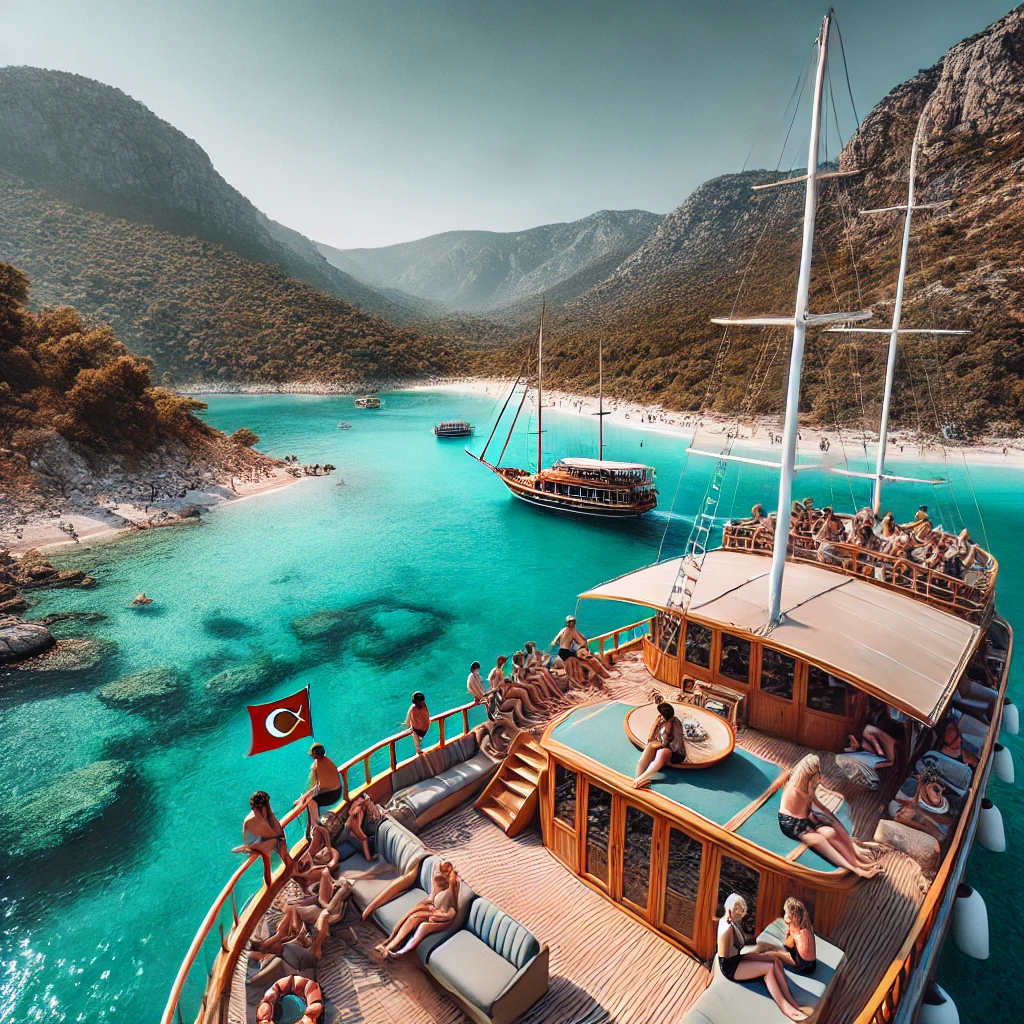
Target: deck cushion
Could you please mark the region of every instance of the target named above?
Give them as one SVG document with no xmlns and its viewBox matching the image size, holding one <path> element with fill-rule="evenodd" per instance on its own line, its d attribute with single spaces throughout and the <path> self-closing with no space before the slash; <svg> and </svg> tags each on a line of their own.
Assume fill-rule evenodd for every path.
<svg viewBox="0 0 1024 1024">
<path fill-rule="evenodd" d="M 800 1005 L 816 1005 L 827 989 L 844 955 L 843 951 L 815 934 L 815 946 L 817 965 L 816 969 L 811 975 L 801 975 L 786 967 L 786 975 L 794 995 Z M 787 929 L 783 918 L 778 918 L 769 924 L 757 938 L 758 942 L 768 943 L 779 948 L 784 948 Z M 807 998 L 802 997 L 798 989 L 805 993 Z"/>
<path fill-rule="evenodd" d="M 390 901 L 377 908 L 372 915 L 375 922 L 383 929 L 385 933 L 390 934 L 401 919 L 419 902 L 428 898 L 428 893 L 417 886 L 413 886 Z"/>
<path fill-rule="evenodd" d="M 417 837 L 390 819 L 386 819 L 380 824 L 375 837 L 377 855 L 396 867 L 401 875 L 407 872 L 417 860 L 422 859 L 426 854 L 426 847 Z"/>
<path fill-rule="evenodd" d="M 495 1000 L 517 973 L 517 968 L 471 931 L 463 928 L 435 948 L 429 958 L 428 969 L 444 986 L 457 993 L 485 1013 L 489 1011 Z M 487 901 L 477 899 L 472 906 Z"/>
<path fill-rule="evenodd" d="M 392 804 L 408 806 L 418 819 L 439 801 L 488 777 L 496 771 L 497 763 L 485 754 L 480 753 L 468 760 L 456 763 L 436 776 L 432 776 L 400 790 L 396 791 L 392 799 Z"/>
<path fill-rule="evenodd" d="M 488 900 L 480 898 L 472 904 L 466 926 L 467 930 L 477 936 L 518 971 L 541 950 L 539 943 L 529 930 Z"/>
</svg>

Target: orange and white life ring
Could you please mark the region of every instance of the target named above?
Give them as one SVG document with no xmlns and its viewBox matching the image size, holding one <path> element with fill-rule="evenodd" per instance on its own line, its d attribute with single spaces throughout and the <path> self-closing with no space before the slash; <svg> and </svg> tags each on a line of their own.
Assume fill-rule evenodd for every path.
<svg viewBox="0 0 1024 1024">
<path fill-rule="evenodd" d="M 305 1004 L 305 1010 L 299 1024 L 315 1024 L 323 1009 L 323 997 L 321 988 L 316 981 L 302 976 L 285 976 L 267 989 L 256 1013 L 257 1024 L 271 1024 L 275 1007 L 282 998 L 288 995 L 293 995 L 303 1000 Z"/>
</svg>

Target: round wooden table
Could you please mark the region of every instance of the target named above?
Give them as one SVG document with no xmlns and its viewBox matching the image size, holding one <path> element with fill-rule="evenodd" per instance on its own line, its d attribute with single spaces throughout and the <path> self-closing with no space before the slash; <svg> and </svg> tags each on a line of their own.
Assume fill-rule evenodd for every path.
<svg viewBox="0 0 1024 1024">
<path fill-rule="evenodd" d="M 735 747 L 736 737 L 735 731 L 730 722 L 714 713 L 698 706 L 673 702 L 667 702 L 672 704 L 676 717 L 685 723 L 689 719 L 699 724 L 707 734 L 707 738 L 700 741 L 686 739 L 687 760 L 680 764 L 670 764 L 665 767 L 679 770 L 706 768 L 719 763 L 729 756 Z M 644 749 L 655 721 L 658 716 L 657 705 L 653 703 L 636 707 L 627 714 L 624 725 L 627 736 L 638 749 Z"/>
</svg>

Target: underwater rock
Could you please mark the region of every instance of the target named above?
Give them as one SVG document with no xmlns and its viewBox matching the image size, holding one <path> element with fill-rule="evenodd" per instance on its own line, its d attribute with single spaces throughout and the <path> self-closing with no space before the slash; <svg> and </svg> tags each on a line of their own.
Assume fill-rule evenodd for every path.
<svg viewBox="0 0 1024 1024">
<path fill-rule="evenodd" d="M 0 664 L 14 663 L 41 653 L 54 646 L 56 640 L 45 626 L 26 622 L 14 616 L 0 616 Z"/>
<path fill-rule="evenodd" d="M 205 689 L 208 694 L 226 703 L 231 703 L 257 695 L 294 671 L 296 667 L 286 662 L 276 661 L 266 654 L 253 660 L 229 668 L 208 679 L 205 684 Z"/>
<path fill-rule="evenodd" d="M 107 620 L 108 616 L 102 612 L 84 610 L 77 611 L 53 612 L 35 620 L 35 624 L 41 625 L 51 629 L 55 626 L 59 627 L 63 625 L 75 625 L 81 627 L 93 626 Z"/>
<path fill-rule="evenodd" d="M 349 649 L 362 660 L 377 664 L 400 661 L 412 656 L 435 640 L 445 632 L 451 616 L 432 608 L 405 603 L 398 603 L 378 598 L 364 601 L 339 609 L 326 609 L 293 619 L 292 629 L 301 641 L 334 648 L 337 654 Z"/>
<path fill-rule="evenodd" d="M 160 711 L 178 698 L 185 681 L 177 668 L 161 666 L 130 674 L 100 688 L 96 694 L 99 700 L 113 709 L 143 714 Z"/>
<path fill-rule="evenodd" d="M 49 671 L 78 672 L 93 668 L 105 658 L 116 653 L 117 644 L 109 640 L 93 640 L 79 637 L 57 639 L 50 648 L 30 659 L 13 665 L 15 669 L 26 671 Z"/>
<path fill-rule="evenodd" d="M 150 605 L 153 603 L 153 599 L 149 597 L 143 592 L 142 592 L 133 599 L 130 603 L 132 607 L 140 607 Z"/>
<path fill-rule="evenodd" d="M 203 624 L 204 630 L 211 635 L 221 639 L 237 639 L 251 634 L 255 632 L 253 627 L 241 620 L 225 616 L 213 615 L 204 619 Z"/>
<path fill-rule="evenodd" d="M 0 614 L 18 614 L 29 609 L 29 603 L 20 597 L 15 597 L 7 600 L 0 601 Z"/>
<path fill-rule="evenodd" d="M 97 762 L 62 775 L 49 784 L 9 803 L 0 812 L 0 850 L 5 850 L 12 860 L 49 854 L 94 826 L 124 795 L 137 776 L 133 765 L 127 760 L 106 760 Z"/>
</svg>

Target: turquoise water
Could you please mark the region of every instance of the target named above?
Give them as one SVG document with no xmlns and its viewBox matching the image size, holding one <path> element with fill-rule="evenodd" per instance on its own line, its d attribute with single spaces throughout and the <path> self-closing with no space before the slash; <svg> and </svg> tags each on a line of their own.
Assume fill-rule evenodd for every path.
<svg viewBox="0 0 1024 1024">
<path fill-rule="evenodd" d="M 107 756 L 130 759 L 141 782 L 97 832 L 40 862 L 7 867 L 0 896 L 2 919 L 0 1021 L 156 1021 L 195 928 L 240 858 L 232 854 L 251 791 L 266 788 L 280 814 L 302 790 L 308 766 L 303 743 L 251 759 L 244 698 L 229 706 L 213 704 L 202 684 L 224 668 L 256 661 L 270 669 L 269 684 L 250 703 L 310 685 L 315 733 L 338 761 L 400 728 L 412 689 L 424 689 L 433 712 L 464 702 L 468 663 L 509 653 L 529 638 L 546 645 L 584 588 L 654 560 L 665 533 L 666 554 L 682 548 L 688 524 L 659 513 L 635 523 L 583 523 L 535 511 L 511 499 L 495 477 L 463 454 L 461 441 L 437 442 L 429 428 L 440 419 L 464 415 L 477 425 L 476 451 L 495 403 L 487 398 L 449 394 L 388 394 L 381 412 L 360 412 L 347 397 L 211 397 L 209 420 L 223 430 L 251 426 L 267 452 L 336 464 L 339 472 L 215 510 L 198 526 L 156 531 L 73 553 L 69 564 L 88 565 L 100 581 L 95 589 L 42 594 L 31 615 L 67 610 L 100 611 L 108 619 L 79 633 L 117 643 L 116 652 L 92 672 L 0 677 L 0 800 L 31 790 L 55 775 Z M 993 959 L 980 965 L 947 948 L 939 974 L 967 1021 L 1009 1019 L 1017 993 L 985 982 L 1014 975 L 1023 931 L 1014 900 L 996 901 L 999 893 L 1012 893 L 1020 868 L 1021 789 L 993 782 L 990 791 L 1007 822 L 1011 851 L 1001 856 L 975 851 L 969 877 L 988 898 L 993 930 Z M 977 467 L 971 473 L 992 547 L 1003 564 L 1000 610 L 1018 627 L 1024 624 L 1024 598 L 1011 581 L 1024 578 L 1024 563 L 1016 537 L 1021 475 L 995 467 Z M 158 722 L 107 709 L 94 695 L 99 686 L 126 673 L 167 664 L 187 673 L 191 695 L 187 706 Z M 658 466 L 663 509 L 671 503 L 683 461 L 682 443 L 664 434 L 607 426 L 608 458 L 641 459 Z M 963 464 L 951 468 L 959 512 L 945 488 L 900 484 L 887 501 L 901 518 L 927 502 L 945 525 L 965 523 L 982 536 Z M 551 454 L 596 454 L 592 421 L 553 412 L 544 420 Z M 772 472 L 754 469 L 726 479 L 722 512 L 747 510 L 756 499 L 774 506 Z M 580 624 L 590 635 L 643 616 L 632 608 L 583 602 Z M 675 508 L 683 513 L 699 504 L 711 466 L 690 459 Z M 835 477 L 802 477 L 799 490 L 850 508 L 850 484 Z M 200 954 L 198 979 L 187 988 L 183 1015 L 192 1020 L 214 944 Z M 522 423 L 504 460 L 523 464 L 536 441 Z M 314 637 L 292 626 L 295 619 L 327 611 Z M 144 589 L 156 602 L 146 611 L 128 608 L 130 598 Z M 867 500 L 866 485 L 856 482 L 857 504 Z M 1020 741 L 1009 742 L 1024 771 Z"/>
</svg>

